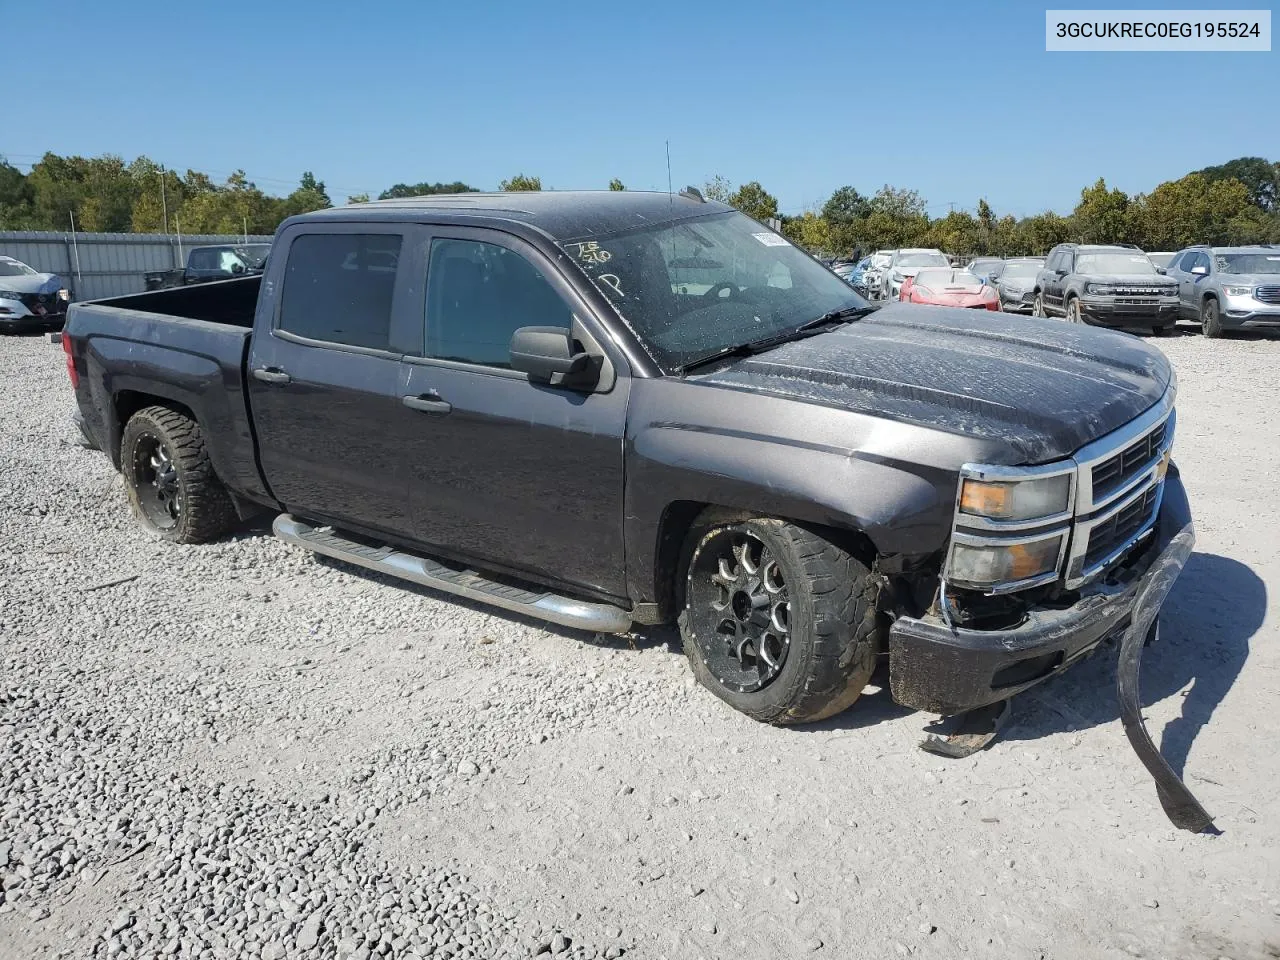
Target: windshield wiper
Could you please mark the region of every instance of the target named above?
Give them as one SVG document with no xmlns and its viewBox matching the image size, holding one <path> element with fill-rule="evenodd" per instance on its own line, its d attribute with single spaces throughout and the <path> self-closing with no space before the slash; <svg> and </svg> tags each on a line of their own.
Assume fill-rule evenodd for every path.
<svg viewBox="0 0 1280 960">
<path fill-rule="evenodd" d="M 692 370 L 718 361 L 735 357 L 752 355 L 793 340 L 799 339 L 823 326 L 855 320 L 874 312 L 875 306 L 862 307 L 847 307 L 829 311 L 792 329 L 760 339 L 728 347 L 686 362 L 674 368 L 674 372 L 682 375 Z"/>
</svg>

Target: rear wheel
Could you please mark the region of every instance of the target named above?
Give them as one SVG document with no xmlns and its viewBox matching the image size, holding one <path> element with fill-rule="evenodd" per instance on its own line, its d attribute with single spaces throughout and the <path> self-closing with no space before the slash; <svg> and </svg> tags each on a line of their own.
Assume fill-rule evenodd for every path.
<svg viewBox="0 0 1280 960">
<path fill-rule="evenodd" d="M 697 680 L 734 708 L 758 720 L 776 725 L 821 720 L 845 709 L 855 701 L 870 678 L 876 662 L 878 614 L 875 608 L 875 583 L 867 567 L 848 552 L 812 532 L 777 519 L 743 518 L 700 527 L 688 567 L 685 610 L 679 618 L 685 650 Z"/>
<path fill-rule="evenodd" d="M 1200 316 L 1201 326 L 1203 335 L 1208 338 L 1220 338 L 1223 333 L 1219 303 L 1215 298 L 1209 297 L 1204 300 L 1201 307 Z"/>
<path fill-rule="evenodd" d="M 132 507 L 143 528 L 162 539 L 182 543 L 199 543 L 215 538 L 231 527 L 235 520 L 235 511 L 230 496 L 213 470 L 199 425 L 187 416 L 166 407 L 152 406 L 138 411 L 128 421 L 121 440 L 121 468 Z"/>
</svg>

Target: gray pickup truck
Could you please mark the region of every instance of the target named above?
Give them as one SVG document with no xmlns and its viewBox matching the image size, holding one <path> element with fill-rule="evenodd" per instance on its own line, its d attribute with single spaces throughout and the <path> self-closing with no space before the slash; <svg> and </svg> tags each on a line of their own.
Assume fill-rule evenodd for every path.
<svg viewBox="0 0 1280 960">
<path fill-rule="evenodd" d="M 160 539 L 193 543 L 220 536 L 240 518 L 271 510 L 276 535 L 299 547 L 534 617 L 601 633 L 678 621 L 694 676 L 733 707 L 768 723 L 813 721 L 851 706 L 886 657 L 893 698 L 905 705 L 947 715 L 997 703 L 1071 666 L 1106 639 L 1150 623 L 1191 544 L 1188 504 L 1172 458 L 1175 376 L 1163 354 L 1137 338 L 972 310 L 890 304 L 874 311 L 849 286 L 781 236 L 740 213 L 688 190 L 676 195 L 637 192 L 473 194 L 369 203 L 293 217 L 280 226 L 265 275 L 72 306 L 62 344 L 87 434 L 123 473 L 139 522 Z"/>
</svg>

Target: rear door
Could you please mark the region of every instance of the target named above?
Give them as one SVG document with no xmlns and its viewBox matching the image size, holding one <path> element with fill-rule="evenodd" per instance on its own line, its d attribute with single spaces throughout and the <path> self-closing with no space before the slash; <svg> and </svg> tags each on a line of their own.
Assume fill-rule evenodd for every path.
<svg viewBox="0 0 1280 960">
<path fill-rule="evenodd" d="M 616 597 L 625 596 L 623 549 L 623 442 L 629 382 L 624 362 L 587 306 L 556 266 L 535 247 L 509 234 L 486 229 L 433 227 L 427 263 L 424 346 L 418 357 L 406 357 L 402 395 L 417 417 L 408 463 L 410 505 L 416 538 L 447 554 Z M 606 375 L 595 393 L 531 383 L 526 375 L 510 369 L 509 343 L 516 328 L 527 326 L 573 327 L 576 323 L 588 351 L 608 356 Z"/>
<path fill-rule="evenodd" d="M 409 525 L 404 464 L 405 429 L 418 424 L 400 401 L 401 357 L 420 343 L 416 320 L 420 309 L 421 271 L 401 266 L 417 262 L 413 253 L 424 232 L 411 224 L 316 224 L 300 224 L 279 241 L 263 291 L 262 312 L 252 342 L 249 377 L 250 401 L 264 477 L 276 499 L 301 516 L 357 527 L 405 534 Z"/>
</svg>

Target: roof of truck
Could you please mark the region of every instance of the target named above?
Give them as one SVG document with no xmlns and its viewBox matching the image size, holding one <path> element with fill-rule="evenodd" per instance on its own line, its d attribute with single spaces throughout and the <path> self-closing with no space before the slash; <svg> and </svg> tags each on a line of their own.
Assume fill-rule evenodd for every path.
<svg viewBox="0 0 1280 960">
<path fill-rule="evenodd" d="M 557 240 L 616 233 L 630 228 L 669 222 L 733 209 L 727 205 L 678 193 L 606 190 L 602 191 L 556 191 L 443 194 L 375 201 L 328 209 L 302 215 L 292 220 L 363 219 L 418 221 L 438 214 L 469 219 L 488 218 L 529 223 Z"/>
</svg>

